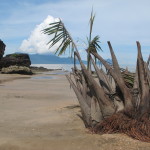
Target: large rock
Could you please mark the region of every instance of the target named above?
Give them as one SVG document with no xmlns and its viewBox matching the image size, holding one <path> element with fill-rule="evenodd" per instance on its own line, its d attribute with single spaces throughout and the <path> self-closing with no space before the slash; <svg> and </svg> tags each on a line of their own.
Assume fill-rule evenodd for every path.
<svg viewBox="0 0 150 150">
<path fill-rule="evenodd" d="M 31 64 L 31 62 L 28 54 L 21 54 L 13 53 L 15 54 L 11 54 L 7 55 L 0 60 L 0 68 L 12 66 L 14 65 L 19 66 L 24 66 L 29 67 Z"/>
<path fill-rule="evenodd" d="M 30 68 L 29 67 L 21 66 L 8 66 L 10 67 L 2 68 L 1 73 L 6 74 L 18 74 L 31 75 L 33 74 Z"/>
<path fill-rule="evenodd" d="M 4 42 L 0 40 L 0 59 L 3 57 L 6 45 L 3 43 Z"/>
</svg>

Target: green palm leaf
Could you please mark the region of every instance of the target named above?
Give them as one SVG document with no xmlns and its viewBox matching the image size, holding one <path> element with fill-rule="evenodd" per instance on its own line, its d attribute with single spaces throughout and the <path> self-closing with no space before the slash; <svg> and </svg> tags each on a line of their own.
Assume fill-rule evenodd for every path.
<svg viewBox="0 0 150 150">
<path fill-rule="evenodd" d="M 102 49 L 100 45 L 98 44 L 100 44 L 99 37 L 100 36 L 95 36 L 91 42 L 90 43 L 88 49 L 90 52 L 98 52 L 100 49 L 102 52 Z"/>
<path fill-rule="evenodd" d="M 62 21 L 60 19 L 60 21 L 49 24 L 49 27 L 41 31 L 45 34 L 49 35 L 53 35 L 53 38 L 47 43 L 49 46 L 49 48 L 53 47 L 54 45 L 59 43 L 59 45 L 57 49 L 56 48 L 55 53 L 59 54 L 57 55 L 62 55 L 67 49 L 72 52 L 70 53 L 72 54 L 75 49 L 77 52 L 77 48 L 72 38 L 69 33 L 66 29 Z"/>
</svg>

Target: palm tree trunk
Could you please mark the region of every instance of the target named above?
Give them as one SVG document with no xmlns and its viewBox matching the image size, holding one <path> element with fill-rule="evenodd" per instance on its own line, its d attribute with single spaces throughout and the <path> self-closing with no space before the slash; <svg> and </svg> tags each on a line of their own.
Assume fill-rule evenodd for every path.
<svg viewBox="0 0 150 150">
<path fill-rule="evenodd" d="M 99 83 L 97 80 L 86 68 L 81 59 L 78 51 L 74 53 L 75 56 L 79 61 L 81 67 L 81 71 L 77 69 L 75 64 L 73 71 L 74 80 L 72 80 L 67 74 L 67 78 L 74 90 L 77 96 L 81 108 L 82 118 L 86 127 L 90 128 L 93 132 L 98 133 L 120 133 L 118 132 L 124 133 L 139 140 L 143 141 L 150 142 L 150 127 L 149 129 L 150 121 L 150 81 L 149 83 L 150 75 L 150 71 L 148 65 L 149 62 L 144 62 L 141 51 L 140 43 L 137 42 L 138 51 L 136 71 L 133 87 L 127 87 L 125 83 L 124 79 L 117 60 L 111 45 L 109 41 L 108 43 L 113 63 L 113 66 L 110 66 L 99 54 L 95 52 L 91 52 L 90 56 L 91 55 L 100 60 L 105 67 L 108 72 L 115 82 L 116 89 L 112 86 L 112 82 L 108 79 L 108 75 L 103 70 L 98 68 L 91 56 L 90 57 L 92 63 L 96 72 Z"/>
</svg>

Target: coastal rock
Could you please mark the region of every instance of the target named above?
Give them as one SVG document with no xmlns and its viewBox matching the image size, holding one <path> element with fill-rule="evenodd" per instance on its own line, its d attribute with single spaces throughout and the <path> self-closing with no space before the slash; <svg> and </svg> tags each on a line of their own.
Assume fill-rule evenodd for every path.
<svg viewBox="0 0 150 150">
<path fill-rule="evenodd" d="M 0 59 L 3 57 L 6 45 L 3 43 L 4 42 L 0 40 Z"/>
<path fill-rule="evenodd" d="M 29 67 L 31 64 L 31 62 L 28 54 L 21 54 L 13 53 L 15 54 L 11 54 L 7 55 L 0 60 L 0 68 L 12 66 L 16 65 L 17 66 L 24 66 Z"/>
<path fill-rule="evenodd" d="M 59 71 L 63 69 L 49 69 L 41 66 L 39 67 L 34 66 L 30 66 L 30 69 L 34 72 L 41 72 L 54 71 Z"/>
<path fill-rule="evenodd" d="M 1 73 L 6 74 L 18 74 L 31 75 L 33 74 L 30 68 L 25 66 L 8 66 L 10 67 L 2 68 Z"/>
</svg>

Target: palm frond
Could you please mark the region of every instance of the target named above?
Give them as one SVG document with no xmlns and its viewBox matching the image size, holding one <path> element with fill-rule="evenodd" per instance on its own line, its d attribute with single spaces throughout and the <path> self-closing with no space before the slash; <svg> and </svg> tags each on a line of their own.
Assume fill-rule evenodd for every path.
<svg viewBox="0 0 150 150">
<path fill-rule="evenodd" d="M 62 47 L 60 51 L 59 52 L 58 56 L 63 54 L 68 46 L 69 48 L 70 46 L 70 44 L 71 42 L 69 38 L 67 41 L 66 40 Z"/>
<path fill-rule="evenodd" d="M 53 38 L 47 43 L 49 46 L 49 48 L 52 48 L 55 44 L 59 44 L 58 48 L 55 51 L 55 53 L 59 54 L 57 55 L 62 55 L 67 49 L 72 52 L 70 53 L 72 54 L 74 50 L 77 50 L 77 48 L 72 38 L 69 33 L 66 29 L 62 21 L 60 19 L 60 21 L 49 24 L 49 27 L 44 29 L 45 30 L 42 30 L 43 33 L 49 35 L 53 35 Z"/>
<path fill-rule="evenodd" d="M 100 44 L 100 40 L 98 39 L 100 39 L 99 36 L 95 36 L 91 42 L 90 43 L 88 48 L 89 52 L 98 52 L 100 49 L 102 52 L 102 49 L 100 45 L 98 44 Z"/>
<path fill-rule="evenodd" d="M 92 34 L 93 26 L 95 18 L 95 13 L 94 15 L 93 10 L 92 8 L 91 14 L 90 21 L 89 19 L 90 29 L 89 42 L 91 41 Z"/>
</svg>

